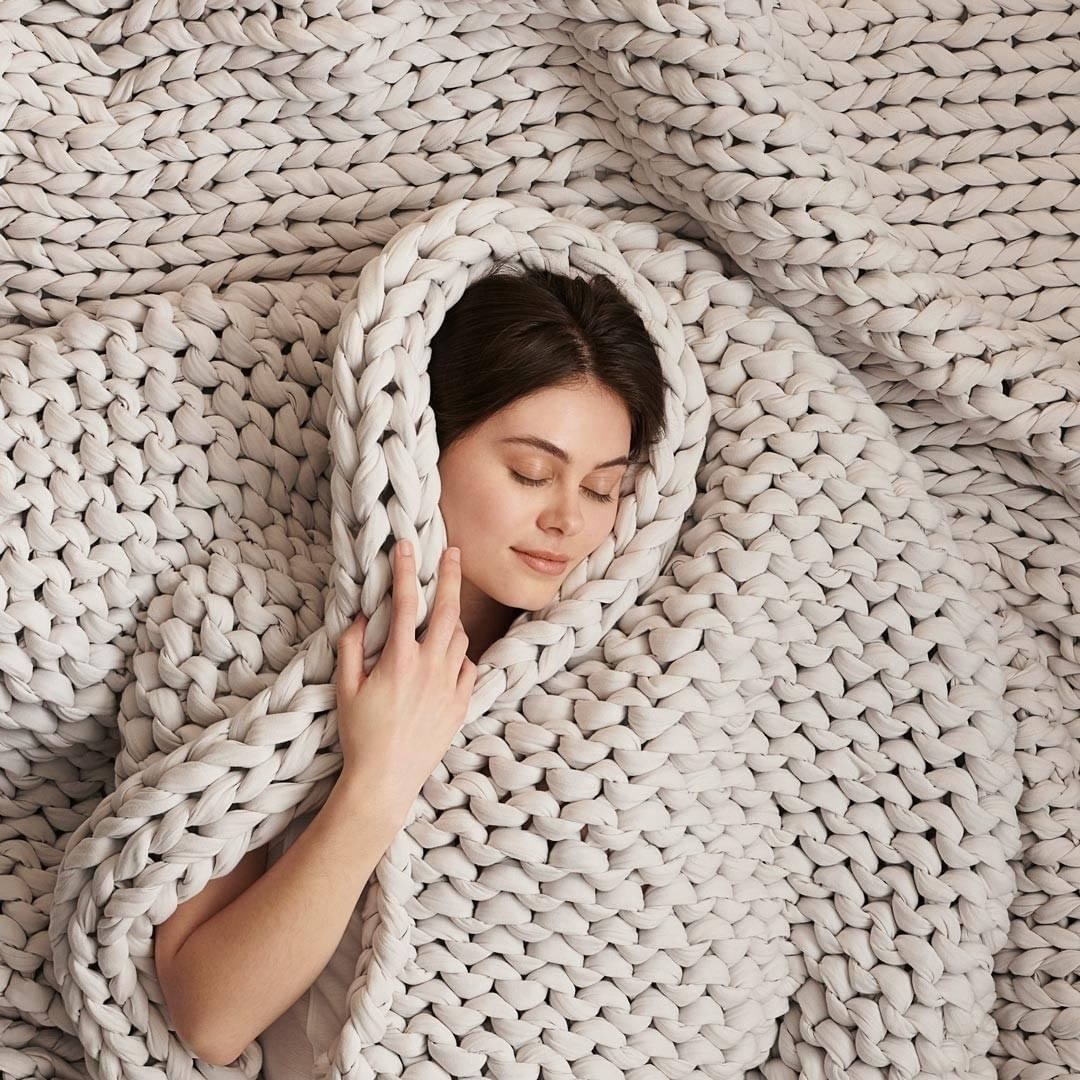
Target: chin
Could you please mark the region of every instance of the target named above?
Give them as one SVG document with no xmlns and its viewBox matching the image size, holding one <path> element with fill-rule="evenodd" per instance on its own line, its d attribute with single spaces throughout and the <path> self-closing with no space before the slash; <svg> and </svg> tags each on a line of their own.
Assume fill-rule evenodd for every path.
<svg viewBox="0 0 1080 1080">
<path fill-rule="evenodd" d="M 487 573 L 478 580 L 473 578 L 475 586 L 492 600 L 506 608 L 528 611 L 541 610 L 555 599 L 568 575 L 577 563 L 573 562 L 557 577 L 543 578 L 522 566 L 511 550 L 509 563 L 497 569 L 491 561 L 485 567 Z"/>
<path fill-rule="evenodd" d="M 548 606 L 557 596 L 558 590 L 551 590 L 547 596 L 540 600 L 534 599 L 527 603 L 518 604 L 517 607 L 522 610 L 533 612 L 541 610 Z"/>
<path fill-rule="evenodd" d="M 564 575 L 547 583 L 531 579 L 527 574 L 515 575 L 513 580 L 502 579 L 491 583 L 492 589 L 482 589 L 489 597 L 505 607 L 528 611 L 535 611 L 544 608 L 556 597 L 564 579 Z"/>
<path fill-rule="evenodd" d="M 560 583 L 546 588 L 539 586 L 500 589 L 492 598 L 505 607 L 528 611 L 536 611 L 545 607 L 554 599 L 558 592 Z"/>
</svg>

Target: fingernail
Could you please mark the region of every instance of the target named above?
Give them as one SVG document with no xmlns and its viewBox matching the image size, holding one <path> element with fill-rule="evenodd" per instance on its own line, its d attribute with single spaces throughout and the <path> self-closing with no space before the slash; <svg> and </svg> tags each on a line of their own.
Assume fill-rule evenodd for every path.
<svg viewBox="0 0 1080 1080">
<path fill-rule="evenodd" d="M 456 562 L 460 562 L 460 548 L 452 547 L 448 549 L 448 554 L 451 561 Z"/>
<path fill-rule="evenodd" d="M 403 539 L 404 540 L 399 541 L 399 548 L 402 555 L 406 557 L 411 557 L 413 552 L 411 542 Z"/>
</svg>

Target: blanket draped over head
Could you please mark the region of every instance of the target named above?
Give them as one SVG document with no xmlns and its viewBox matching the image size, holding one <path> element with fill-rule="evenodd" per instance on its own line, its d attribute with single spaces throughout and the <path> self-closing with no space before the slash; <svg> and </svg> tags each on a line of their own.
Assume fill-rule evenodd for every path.
<svg viewBox="0 0 1080 1080">
<path fill-rule="evenodd" d="M 1066 4 L 884 7 L 860 0 L 446 0 L 4 0 L 0 24 L 0 1077 L 257 1077 L 258 1042 L 227 1067 L 199 1062 L 173 1030 L 153 962 L 153 927 L 328 796 L 341 764 L 333 681 L 338 637 L 359 611 L 368 616 L 367 664 L 374 663 L 389 628 L 391 544 L 413 539 L 425 618 L 445 537 L 426 363 L 444 312 L 497 260 L 613 279 L 644 318 L 663 366 L 667 432 L 621 502 L 613 531 L 543 610 L 523 613 L 485 656 L 466 719 L 360 897 L 365 937 L 329 1066 L 333 1078 L 892 1080 L 1053 1080 L 1080 1075 L 1080 856 L 1078 439 L 1077 13 Z"/>
</svg>

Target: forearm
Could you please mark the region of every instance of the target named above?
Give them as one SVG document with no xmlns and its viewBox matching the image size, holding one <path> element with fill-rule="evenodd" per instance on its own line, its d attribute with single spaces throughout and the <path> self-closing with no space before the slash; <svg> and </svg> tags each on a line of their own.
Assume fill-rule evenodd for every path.
<svg viewBox="0 0 1080 1080">
<path fill-rule="evenodd" d="M 353 910 L 373 870 L 404 820 L 398 808 L 376 797 L 374 789 L 360 778 L 341 777 L 314 818 L 280 858 L 238 897 L 190 934 L 170 963 L 168 1004 L 178 1030 L 187 1033 L 193 1050 L 208 1063 L 227 1064 L 239 1056 L 248 1045 L 309 988 L 338 947 Z"/>
</svg>

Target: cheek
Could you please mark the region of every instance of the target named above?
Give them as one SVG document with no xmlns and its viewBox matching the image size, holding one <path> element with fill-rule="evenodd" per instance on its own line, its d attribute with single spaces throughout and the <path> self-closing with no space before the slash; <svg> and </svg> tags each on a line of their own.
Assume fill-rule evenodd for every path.
<svg viewBox="0 0 1080 1080">
<path fill-rule="evenodd" d="M 483 487 L 468 469 L 456 468 L 443 474 L 439 503 L 440 511 L 446 524 L 450 543 L 459 546 L 475 533 L 475 524 L 480 509 L 478 504 L 484 497 Z"/>
<path fill-rule="evenodd" d="M 482 544 L 496 539 L 501 541 L 508 530 L 520 530 L 522 517 L 528 513 L 528 500 L 510 485 L 500 482 L 498 478 L 478 469 L 466 476 L 462 475 L 454 477 L 449 485 L 445 485 L 439 504 L 449 529 L 452 522 L 460 532 L 471 536 Z"/>
<path fill-rule="evenodd" d="M 592 534 L 592 542 L 590 550 L 594 550 L 610 533 L 614 527 L 619 504 L 617 500 L 612 506 L 603 508 Z"/>
</svg>

